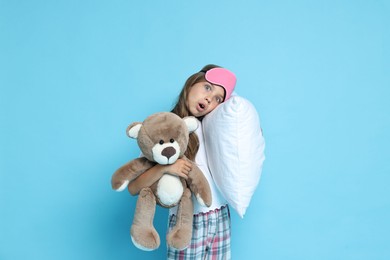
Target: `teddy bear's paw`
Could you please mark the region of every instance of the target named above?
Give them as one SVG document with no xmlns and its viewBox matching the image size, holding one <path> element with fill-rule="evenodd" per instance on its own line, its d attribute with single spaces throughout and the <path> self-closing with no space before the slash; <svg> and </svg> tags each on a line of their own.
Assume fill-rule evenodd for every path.
<svg viewBox="0 0 390 260">
<path fill-rule="evenodd" d="M 196 198 L 198 202 L 201 206 L 206 206 L 205 202 L 204 201 L 200 195 L 201 194 L 197 194 L 196 197 Z"/>
<path fill-rule="evenodd" d="M 127 179 L 126 181 L 124 181 L 118 188 L 117 186 L 119 185 L 115 185 L 114 189 L 116 189 L 114 190 L 119 192 L 123 191 L 128 186 L 129 182 Z"/>
<path fill-rule="evenodd" d="M 141 250 L 146 251 L 152 251 L 157 249 L 158 247 L 158 245 L 154 247 L 150 248 L 140 244 L 136 242 L 136 240 L 131 236 L 132 241 L 135 247 L 136 247 Z"/>
<path fill-rule="evenodd" d="M 191 237 L 192 233 L 191 231 L 184 228 L 180 229 L 173 229 L 167 236 L 167 243 L 169 246 L 178 250 L 182 250 L 188 247 L 191 241 Z"/>
<path fill-rule="evenodd" d="M 134 245 L 138 248 L 145 251 L 152 251 L 158 248 L 160 244 L 160 240 L 159 236 L 157 232 L 154 228 L 149 228 L 147 229 L 134 226 L 131 229 L 131 238 Z"/>
</svg>

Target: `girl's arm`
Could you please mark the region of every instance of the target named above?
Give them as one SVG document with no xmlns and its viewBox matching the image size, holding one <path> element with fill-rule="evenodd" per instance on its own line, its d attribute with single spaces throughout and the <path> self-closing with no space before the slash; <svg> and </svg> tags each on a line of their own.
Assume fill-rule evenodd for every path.
<svg viewBox="0 0 390 260">
<path fill-rule="evenodd" d="M 192 164 L 186 160 L 182 159 L 178 159 L 174 164 L 168 165 L 160 165 L 158 164 L 149 169 L 128 184 L 128 189 L 131 195 L 137 195 L 142 188 L 149 187 L 154 183 L 160 179 L 165 173 L 167 173 L 181 177 L 187 179 L 188 175 L 192 168 Z"/>
</svg>

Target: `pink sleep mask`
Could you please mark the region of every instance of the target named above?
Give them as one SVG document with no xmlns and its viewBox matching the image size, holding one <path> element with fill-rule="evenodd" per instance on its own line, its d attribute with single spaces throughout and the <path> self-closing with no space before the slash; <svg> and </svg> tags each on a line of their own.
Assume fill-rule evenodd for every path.
<svg viewBox="0 0 390 260">
<path fill-rule="evenodd" d="M 221 86 L 225 89 L 225 97 L 224 101 L 228 100 L 230 97 L 235 87 L 236 83 L 236 78 L 234 74 L 230 71 L 224 68 L 215 68 L 208 70 L 205 75 L 206 80 L 211 83 L 214 84 Z"/>
</svg>

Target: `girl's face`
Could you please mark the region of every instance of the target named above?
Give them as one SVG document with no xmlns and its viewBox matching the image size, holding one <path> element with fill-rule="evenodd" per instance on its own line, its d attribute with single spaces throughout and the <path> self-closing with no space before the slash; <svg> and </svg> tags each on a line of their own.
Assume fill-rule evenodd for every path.
<svg viewBox="0 0 390 260">
<path fill-rule="evenodd" d="M 206 81 L 202 81 L 195 84 L 191 87 L 187 96 L 187 101 L 186 105 L 192 116 L 199 117 L 204 116 L 210 112 L 216 107 L 223 102 L 224 96 L 224 89 L 217 85 L 212 84 Z"/>
</svg>

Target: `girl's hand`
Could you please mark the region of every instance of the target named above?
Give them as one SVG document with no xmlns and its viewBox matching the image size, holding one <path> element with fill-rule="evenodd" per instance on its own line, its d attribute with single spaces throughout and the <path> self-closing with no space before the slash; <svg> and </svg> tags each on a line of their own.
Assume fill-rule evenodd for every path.
<svg viewBox="0 0 390 260">
<path fill-rule="evenodd" d="M 170 165 L 166 165 L 165 168 L 166 172 L 170 173 L 170 174 L 185 178 L 186 180 L 188 177 L 189 172 L 192 170 L 192 164 L 186 160 L 182 159 L 178 159 L 175 163 Z"/>
</svg>

